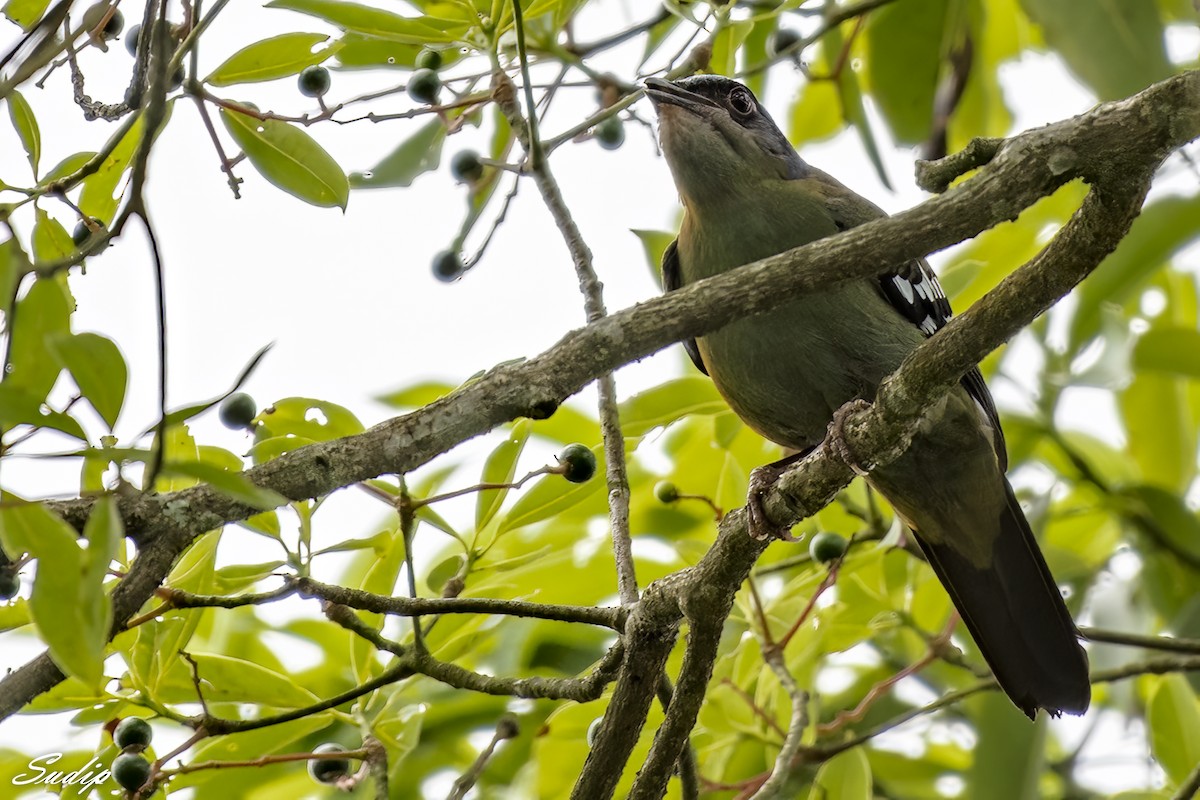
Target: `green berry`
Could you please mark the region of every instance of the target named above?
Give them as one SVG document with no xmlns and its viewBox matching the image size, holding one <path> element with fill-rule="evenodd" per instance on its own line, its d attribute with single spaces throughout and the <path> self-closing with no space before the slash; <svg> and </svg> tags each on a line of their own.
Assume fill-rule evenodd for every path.
<svg viewBox="0 0 1200 800">
<path fill-rule="evenodd" d="M 320 97 L 328 92 L 331 82 L 330 73 L 324 66 L 314 65 L 306 68 L 298 75 L 298 90 L 304 95 L 310 97 Z"/>
<path fill-rule="evenodd" d="M 586 741 L 589 748 L 593 746 L 599 730 L 603 722 L 603 717 L 598 717 L 591 722 L 586 733 Z"/>
<path fill-rule="evenodd" d="M 131 26 L 125 37 L 125 47 L 131 56 L 136 56 L 139 36 L 141 32 L 141 24 Z"/>
<path fill-rule="evenodd" d="M 847 540 L 838 534 L 831 532 L 822 532 L 815 535 L 810 542 L 809 552 L 812 559 L 820 564 L 828 564 L 842 557 L 847 548 Z"/>
<path fill-rule="evenodd" d="M 118 724 L 113 734 L 114 742 L 123 750 L 133 747 L 144 748 L 149 745 L 153 734 L 151 726 L 144 719 L 136 717 L 127 717 Z"/>
<path fill-rule="evenodd" d="M 617 116 L 612 116 L 597 124 L 594 129 L 594 135 L 601 147 L 607 150 L 615 150 L 622 146 L 625 139 L 624 126 L 622 121 Z"/>
<path fill-rule="evenodd" d="M 443 60 L 441 53 L 439 51 L 430 49 L 424 49 L 415 57 L 415 65 L 417 69 L 436 70 L 441 67 Z"/>
<path fill-rule="evenodd" d="M 780 28 L 772 33 L 768 39 L 766 48 L 769 56 L 774 57 L 791 47 L 801 40 L 800 34 L 793 30 L 785 28 Z"/>
<path fill-rule="evenodd" d="M 341 778 L 350 774 L 351 767 L 349 759 L 343 758 L 330 758 L 309 760 L 309 772 L 313 779 L 321 783 L 335 783 Z M 346 749 L 335 743 L 324 743 L 313 749 L 313 753 L 344 753 Z"/>
<path fill-rule="evenodd" d="M 464 150 L 455 154 L 451 160 L 450 169 L 451 174 L 456 180 L 466 183 L 474 183 L 482 177 L 485 168 L 478 153 L 473 150 Z"/>
<path fill-rule="evenodd" d="M 0 570 L 0 600 L 10 600 L 18 594 L 20 587 L 20 581 L 17 573 L 6 569 Z"/>
<path fill-rule="evenodd" d="M 663 504 L 671 504 L 679 500 L 679 493 L 677 488 L 672 482 L 666 481 L 661 481 L 654 486 L 654 496 Z"/>
<path fill-rule="evenodd" d="M 445 250 L 438 253 L 434 258 L 432 268 L 434 276 L 442 282 L 453 282 L 461 277 L 465 268 L 456 251 Z"/>
<path fill-rule="evenodd" d="M 426 68 L 414 70 L 407 86 L 407 92 L 412 99 L 423 104 L 435 104 L 441 88 L 441 80 L 436 71 Z"/>
<path fill-rule="evenodd" d="M 583 483 L 594 477 L 597 467 L 597 460 L 595 454 L 583 444 L 574 443 L 566 446 L 557 457 L 561 467 L 563 477 L 573 483 Z"/>
<path fill-rule="evenodd" d="M 115 781 L 128 792 L 134 792 L 146 783 L 151 774 L 151 765 L 145 758 L 140 755 L 132 753 L 123 753 L 114 759 L 111 766 L 112 775 Z"/>
<path fill-rule="evenodd" d="M 229 396 L 221 403 L 219 410 L 219 418 L 226 427 L 236 430 L 250 428 L 257 411 L 255 401 L 247 394 L 238 392 Z"/>
</svg>

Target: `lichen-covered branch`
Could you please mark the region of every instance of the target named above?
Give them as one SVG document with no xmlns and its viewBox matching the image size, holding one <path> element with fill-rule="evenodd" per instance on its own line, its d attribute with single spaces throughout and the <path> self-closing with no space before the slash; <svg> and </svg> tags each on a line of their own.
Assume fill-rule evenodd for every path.
<svg viewBox="0 0 1200 800">
<path fill-rule="evenodd" d="M 1083 178 L 1106 191 L 1089 197 L 1082 229 L 1060 237 L 1060 257 L 1070 275 L 1064 279 L 1042 264 L 1032 264 L 919 348 L 897 378 L 885 386 L 875 407 L 850 420 L 846 429 L 856 453 L 872 453 L 905 426 L 899 420 L 923 407 L 940 389 L 1076 283 L 1101 248 L 1088 239 L 1094 233 L 1111 249 L 1116 222 L 1135 213 L 1148 175 L 1168 154 L 1200 135 L 1200 72 L 1190 71 L 1157 84 L 1127 100 L 1100 105 L 1079 117 L 1014 137 L 978 175 L 911 210 L 689 286 L 607 316 L 566 335 L 558 344 L 535 358 L 494 369 L 450 395 L 412 413 L 383 422 L 362 434 L 305 447 L 245 472 L 247 479 L 294 501 L 319 496 L 382 474 L 409 472 L 456 445 L 517 417 L 543 418 L 597 376 L 689 336 L 704 334 L 741 317 L 770 310 L 799 296 L 859 278 L 961 241 L 1007 219 L 1069 181 Z M 165 495 L 127 493 L 118 500 L 126 530 L 139 546 L 138 559 L 113 594 L 116 631 L 152 595 L 184 548 L 199 534 L 260 512 L 205 484 Z M 766 509 L 773 519 L 786 520 L 805 504 L 831 496 L 848 478 L 849 470 L 821 452 L 786 477 L 767 498 Z M 8 717 L 64 677 L 45 653 L 0 680 L 0 718 Z M 733 557 L 733 565 L 720 566 L 740 582 L 759 547 L 743 538 L 715 546 L 711 558 Z M 78 529 L 83 529 L 93 497 L 47 504 Z M 742 514 L 734 512 L 722 526 L 722 540 L 744 528 Z M 702 562 L 706 569 L 718 568 L 707 556 Z M 1078 258 L 1068 251 L 1072 246 L 1083 249 Z"/>
</svg>

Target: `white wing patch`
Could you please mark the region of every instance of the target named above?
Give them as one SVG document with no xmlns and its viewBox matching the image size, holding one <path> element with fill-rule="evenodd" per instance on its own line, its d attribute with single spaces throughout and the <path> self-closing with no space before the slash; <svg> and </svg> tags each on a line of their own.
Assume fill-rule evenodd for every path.
<svg viewBox="0 0 1200 800">
<path fill-rule="evenodd" d="M 922 291 L 923 281 L 914 287 L 906 278 L 900 275 L 894 275 L 892 278 L 893 283 L 901 293 L 907 303 L 913 303 L 914 299 L 914 288 L 924 296 Z"/>
</svg>

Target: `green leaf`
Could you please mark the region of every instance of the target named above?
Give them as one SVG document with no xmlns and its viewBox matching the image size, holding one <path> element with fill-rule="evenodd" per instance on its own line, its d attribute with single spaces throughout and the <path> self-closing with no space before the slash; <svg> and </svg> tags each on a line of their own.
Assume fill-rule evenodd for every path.
<svg viewBox="0 0 1200 800">
<path fill-rule="evenodd" d="M 1032 20 L 1042 27 L 1046 42 L 1059 53 L 1073 73 L 1093 89 L 1101 100 L 1112 100 L 1124 98 L 1171 74 L 1172 69 L 1166 55 L 1163 26 L 1156 3 L 1144 0 L 1021 0 L 1021 5 Z"/>
<path fill-rule="evenodd" d="M 272 0 L 266 7 L 287 9 L 318 17 L 342 29 L 381 39 L 420 45 L 432 42 L 450 42 L 459 40 L 466 32 L 469 26 L 462 21 L 441 19 L 428 16 L 409 18 L 391 12 L 361 4 L 334 0 Z"/>
<path fill-rule="evenodd" d="M 228 131 L 260 174 L 275 186 L 304 201 L 319 207 L 338 207 L 345 210 L 349 193 L 349 183 L 337 162 L 310 136 L 297 126 L 276 120 L 261 120 L 226 109 L 221 109 L 221 116 Z"/>
<path fill-rule="evenodd" d="M 515 422 L 507 439 L 496 447 L 486 460 L 480 479 L 482 483 L 510 483 L 514 478 L 518 459 L 524 448 L 532 428 L 532 420 L 524 419 Z M 480 530 L 489 522 L 499 509 L 508 493 L 509 489 L 490 489 L 477 492 L 476 516 L 475 520 L 476 530 Z"/>
<path fill-rule="evenodd" d="M 858 133 L 864 149 L 882 184 L 888 189 L 892 188 L 888 177 L 863 103 L 862 92 L 857 75 L 848 62 L 844 62 L 835 79 L 843 118 L 854 127 Z M 821 46 L 822 68 L 831 74 L 836 65 L 836 56 L 841 50 L 844 44 L 844 37 L 840 28 L 833 28 L 825 35 Z"/>
<path fill-rule="evenodd" d="M 61 179 L 75 173 L 98 154 L 90 151 L 82 151 L 68 156 L 58 163 L 43 179 L 43 183 L 47 183 Z"/>
<path fill-rule="evenodd" d="M 868 17 L 865 31 L 866 75 L 872 95 L 899 142 L 912 144 L 924 141 L 930 133 L 934 110 L 934 100 L 942 64 L 950 0 L 926 0 L 915 4 L 891 4 L 877 10 Z"/>
<path fill-rule="evenodd" d="M 824 140 L 836 134 L 842 129 L 843 119 L 841 114 L 838 89 L 832 81 L 824 80 L 809 80 L 804 83 L 790 113 L 790 126 L 789 139 L 795 145 Z"/>
<path fill-rule="evenodd" d="M 41 150 L 41 137 L 37 121 L 28 103 L 18 91 L 12 90 L 7 96 L 9 115 L 27 154 L 35 177 L 38 173 Z"/>
<path fill-rule="evenodd" d="M 41 403 L 55 383 L 62 368 L 55 360 L 46 356 L 46 347 L 49 340 L 68 333 L 73 302 L 63 280 L 56 278 L 39 278 L 32 285 L 24 297 L 18 301 L 14 317 L 8 373 L 4 377 L 4 385 L 24 389 Z"/>
<path fill-rule="evenodd" d="M 982 800 L 1037 800 L 1041 797 L 1038 780 L 1045 768 L 1044 757 L 1046 722 L 1044 715 L 1033 724 L 1000 693 L 988 693 L 973 699 L 970 706 L 976 714 L 979 743 L 969 775 L 970 797 Z"/>
<path fill-rule="evenodd" d="M 1186 679 L 1177 673 L 1150 678 L 1154 686 L 1150 693 L 1147 705 L 1147 724 L 1150 730 L 1150 741 L 1152 753 L 1174 786 L 1182 784 L 1200 761 L 1200 704 Z"/>
<path fill-rule="evenodd" d="M 36 427 L 49 428 L 65 433 L 82 441 L 87 441 L 86 433 L 80 424 L 69 415 L 59 412 L 43 410 L 43 400 L 20 386 L 7 382 L 0 384 L 0 425 L 7 427 L 26 424 Z"/>
<path fill-rule="evenodd" d="M 70 255 L 77 249 L 69 234 L 61 223 L 51 217 L 42 209 L 38 207 L 35 217 L 35 225 L 32 238 L 32 249 L 35 259 L 42 262 L 55 261 Z"/>
<path fill-rule="evenodd" d="M 163 476 L 183 476 L 207 483 L 225 495 L 262 511 L 273 509 L 288 504 L 288 499 L 272 490 L 257 486 L 240 473 L 224 469 L 216 465 L 199 461 L 169 461 L 162 469 Z"/>
<path fill-rule="evenodd" d="M 107 223 L 112 222 L 117 208 L 119 195 L 117 188 L 141 141 L 144 128 L 144 119 L 139 116 L 95 173 L 84 179 L 78 207 L 86 214 Z M 173 103 L 168 102 L 164 119 L 162 124 L 165 126 L 173 109 Z"/>
<path fill-rule="evenodd" d="M 1189 484 L 1196 471 L 1197 433 L 1186 395 L 1186 385 L 1179 379 L 1157 372 L 1140 372 L 1118 397 L 1119 405 L 1128 438 L 1127 453 L 1137 464 L 1145 481 L 1170 490 L 1184 491 Z"/>
<path fill-rule="evenodd" d="M 244 702 L 280 708 L 300 708 L 317 702 L 320 698 L 287 676 L 249 661 L 213 653 L 192 653 L 207 702 Z M 170 680 L 174 683 L 184 680 L 191 686 L 190 669 L 181 660 L 173 666 Z"/>
<path fill-rule="evenodd" d="M 1200 331 L 1184 328 L 1153 328 L 1140 337 L 1134 345 L 1132 356 L 1132 367 L 1138 371 L 1151 371 L 1172 374 L 1178 376 L 1200 379 Z"/>
<path fill-rule="evenodd" d="M 457 387 L 447 383 L 433 381 L 429 381 L 402 388 L 395 391 L 375 397 L 376 401 L 395 408 L 406 409 L 423 407 L 453 392 Z"/>
<path fill-rule="evenodd" d="M 1127 488 L 1120 493 L 1122 497 L 1131 499 L 1149 514 L 1161 534 L 1173 548 L 1190 554 L 1193 559 L 1200 559 L 1200 520 L 1195 511 L 1189 508 L 1182 497 L 1177 494 L 1152 485 L 1143 485 Z"/>
<path fill-rule="evenodd" d="M 676 239 L 677 234 L 671 232 L 639 229 L 631 230 L 639 239 L 643 247 L 651 275 L 657 285 L 662 289 L 662 261 L 666 248 Z"/>
<path fill-rule="evenodd" d="M 71 374 L 82 394 L 96 410 L 111 430 L 115 425 L 124 401 L 128 380 L 126 363 L 117 345 L 107 338 L 91 332 L 55 337 L 48 341 L 48 348 Z"/>
<path fill-rule="evenodd" d="M 728 22 L 719 28 L 712 40 L 712 53 L 709 68 L 715 74 L 733 76 L 736 71 L 736 59 L 738 51 L 753 27 L 753 22 L 748 20 Z"/>
<path fill-rule="evenodd" d="M 267 81 L 297 74 L 307 67 L 321 63 L 336 53 L 342 44 L 338 40 L 319 50 L 315 50 L 317 45 L 328 41 L 330 37 L 326 34 L 294 32 L 269 38 L 249 45 L 231 56 L 203 80 L 215 86 L 227 86 L 240 83 Z"/>
<path fill-rule="evenodd" d="M 515 502 L 499 525 L 498 535 L 550 518 L 580 503 L 606 487 L 604 480 L 594 478 L 581 484 L 571 483 L 559 475 L 547 475 L 539 480 Z M 602 476 L 606 469 L 601 445 L 592 449 L 597 456 L 597 475 Z"/>
<path fill-rule="evenodd" d="M 420 175 L 439 167 L 442 147 L 446 134 L 446 126 L 439 120 L 433 120 L 425 125 L 369 170 L 352 173 L 350 177 L 350 185 L 354 188 L 408 187 Z"/>
<path fill-rule="evenodd" d="M 672 380 L 642 392 L 621 403 L 620 408 L 623 435 L 627 437 L 639 437 L 658 427 L 663 427 L 685 416 L 697 414 L 717 414 L 728 410 L 728 406 L 718 393 L 711 380 L 697 375 Z"/>
<path fill-rule="evenodd" d="M 88 533 L 98 550 L 83 551 L 78 545 L 76 530 L 39 503 L 0 507 L 0 539 L 8 553 L 28 552 L 37 560 L 37 568 L 30 604 L 31 615 L 54 662 L 66 673 L 78 678 L 88 687 L 98 687 L 102 676 L 104 649 L 108 632 L 107 626 L 101 627 L 107 613 L 101 606 L 103 571 L 109 564 L 105 554 L 113 552 L 106 546 L 113 534 L 113 523 L 102 512 Z M 96 567 L 103 560 L 103 569 Z"/>
<path fill-rule="evenodd" d="M 11 20 L 27 32 L 42 18 L 50 4 L 50 0 L 8 0 L 3 7 L 3 12 Z"/>
<path fill-rule="evenodd" d="M 1146 206 L 1134 221 L 1129 233 L 1077 290 L 1078 307 L 1070 326 L 1068 351 L 1074 353 L 1098 331 L 1101 318 L 1100 305 L 1105 302 L 1124 303 L 1156 272 L 1164 266 L 1173 255 L 1197 239 L 1200 234 L 1194 222 L 1200 217 L 1200 197 L 1168 197 Z"/>
<path fill-rule="evenodd" d="M 270 436 L 290 435 L 304 438 L 311 442 L 324 441 L 345 437 L 363 432 L 364 426 L 348 409 L 333 403 L 311 398 L 291 397 L 277 401 L 262 411 L 260 415 Z"/>
<path fill-rule="evenodd" d="M 869 763 L 863 747 L 855 747 L 836 756 L 824 763 L 818 771 L 809 796 L 810 800 L 827 800 L 834 797 L 840 800 L 870 800 L 874 797 L 872 775 Z"/>
</svg>

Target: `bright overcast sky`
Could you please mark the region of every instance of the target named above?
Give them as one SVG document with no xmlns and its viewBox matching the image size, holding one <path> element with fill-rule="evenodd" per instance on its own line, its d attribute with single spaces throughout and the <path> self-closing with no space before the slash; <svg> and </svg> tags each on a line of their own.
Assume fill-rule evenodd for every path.
<svg viewBox="0 0 1200 800">
<path fill-rule="evenodd" d="M 480 266 L 455 285 L 441 284 L 430 275 L 430 259 L 453 239 L 465 209 L 465 190 L 453 182 L 446 166 L 450 155 L 468 146 L 486 152 L 488 131 L 469 129 L 447 139 L 441 168 L 418 179 L 413 188 L 353 192 L 346 211 L 313 208 L 268 185 L 247 162 L 239 165 L 243 197 L 234 201 L 192 102 L 180 100 L 150 162 L 149 202 L 164 250 L 169 328 L 169 405 L 179 406 L 222 393 L 257 349 L 272 341 L 275 346 L 245 387 L 262 406 L 285 396 L 313 396 L 349 406 L 368 426 L 394 413 L 370 397 L 430 377 L 456 382 L 504 360 L 537 354 L 585 319 L 569 256 L 532 183 L 524 186 Z M 630 229 L 670 229 L 680 212 L 675 191 L 649 129 L 631 122 L 623 148 L 609 153 L 592 141 L 567 145 L 556 151 L 550 164 L 593 253 L 610 311 L 656 294 L 640 243 Z M 117 431 L 124 441 L 154 423 L 156 360 L 151 264 L 136 223 L 116 246 L 87 262 L 88 275 L 70 281 L 78 303 L 74 330 L 102 332 L 119 343 L 131 367 L 131 390 Z M 803 150 L 803 156 L 890 211 L 908 208 L 924 198 L 912 183 L 912 151 L 889 144 L 882 124 L 874 128 L 896 193 L 883 189 L 853 132 Z M 1017 131 L 1083 112 L 1095 101 L 1050 57 L 1030 56 L 1001 70 Z M 84 121 L 71 102 L 67 70 L 59 70 L 42 90 L 22 88 L 42 126 L 44 172 L 69 153 L 98 147 L 114 125 Z M 202 40 L 202 75 L 240 47 L 286 29 L 324 31 L 316 19 L 234 3 Z M 367 170 L 427 120 L 316 126 L 309 129 L 348 172 Z M 78 466 L 24 459 L 5 470 L 5 488 L 33 497 L 70 495 L 78 482 Z M 119 41 L 109 51 L 82 59 L 90 95 L 107 103 L 121 99 L 132 61 Z M 316 106 L 289 79 L 221 91 L 280 113 L 312 112 Z M 650 385 L 682 370 L 681 354 L 674 348 L 618 373 L 622 395 Z M 611 2 L 578 21 L 579 38 L 594 39 L 642 17 L 645 4 Z M 553 136 L 595 110 L 593 91 L 588 88 L 562 92 L 542 133 Z M 20 185 L 28 180 L 28 164 L 5 114 L 0 117 L 0 178 Z M 800 77 L 785 67 L 774 71 L 765 103 L 783 120 Z M 198 440 L 243 452 L 249 444 L 243 435 L 223 429 L 211 413 L 192 426 Z M 333 72 L 332 101 L 385 85 L 379 76 Z M 1176 28 L 1169 39 L 1175 59 L 1200 49 L 1200 33 Z M 0 655 L 0 669 L 18 666 L 40 648 L 11 646 Z M 627 69 L 636 46 L 596 60 L 596 68 Z M 0 744 L 27 738 L 28 720 L 0 728 Z M 347 512 L 370 525 L 382 512 L 358 500 Z M 48 200 L 42 205 L 71 229 L 75 223 L 65 207 Z M 0 22 L 0 53 L 16 41 L 16 26 Z M 647 101 L 634 106 L 641 120 L 654 117 Z M 399 111 L 410 104 L 403 94 L 393 97 Z M 467 245 L 477 246 L 487 218 Z"/>
</svg>

